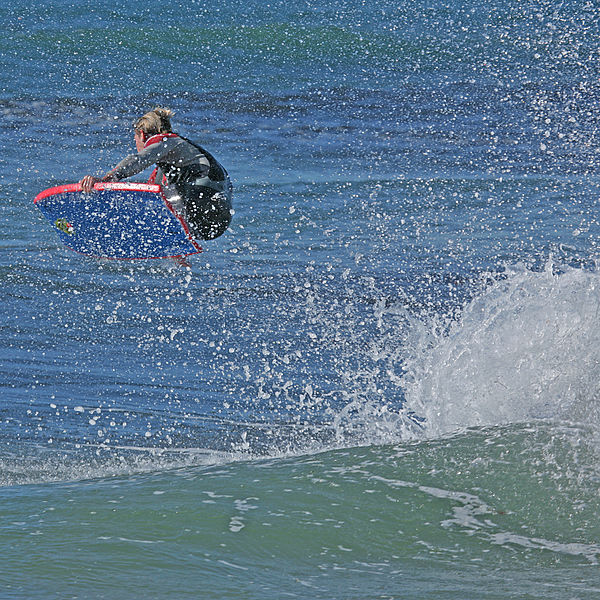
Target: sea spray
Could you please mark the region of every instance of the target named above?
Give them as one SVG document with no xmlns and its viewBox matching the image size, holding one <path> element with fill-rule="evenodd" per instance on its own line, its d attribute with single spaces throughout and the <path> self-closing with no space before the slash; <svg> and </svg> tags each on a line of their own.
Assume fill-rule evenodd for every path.
<svg viewBox="0 0 600 600">
<path fill-rule="evenodd" d="M 597 421 L 598 380 L 600 373 L 600 275 L 594 270 L 562 269 L 558 272 L 550 260 L 541 273 L 517 265 L 467 304 L 458 318 L 449 323 L 440 315 L 428 323 L 414 322 L 405 360 L 406 375 L 404 382 L 406 405 L 425 419 L 425 427 L 430 437 L 469 427 L 523 422 L 535 419 L 587 420 L 592 416 Z"/>
</svg>

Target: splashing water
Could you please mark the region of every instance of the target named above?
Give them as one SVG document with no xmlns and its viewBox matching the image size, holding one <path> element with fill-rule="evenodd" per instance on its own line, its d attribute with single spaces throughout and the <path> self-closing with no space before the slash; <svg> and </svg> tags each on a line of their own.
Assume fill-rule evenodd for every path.
<svg viewBox="0 0 600 600">
<path fill-rule="evenodd" d="M 436 436 L 469 427 L 506 424 L 541 419 L 592 422 L 596 427 L 600 426 L 597 398 L 600 366 L 600 280 L 597 271 L 572 269 L 557 273 L 551 261 L 542 272 L 535 272 L 520 266 L 513 269 L 465 306 L 459 318 L 450 322 L 440 317 L 429 323 L 415 323 L 410 334 L 404 384 L 407 406 L 424 418 L 427 435 Z"/>
</svg>

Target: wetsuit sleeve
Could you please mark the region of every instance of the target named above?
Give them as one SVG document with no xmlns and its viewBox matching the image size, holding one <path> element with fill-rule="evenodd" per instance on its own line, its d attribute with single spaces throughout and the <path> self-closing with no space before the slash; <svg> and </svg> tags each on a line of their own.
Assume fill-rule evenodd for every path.
<svg viewBox="0 0 600 600">
<path fill-rule="evenodd" d="M 103 181 L 119 181 L 141 172 L 163 158 L 170 152 L 171 148 L 170 139 L 165 142 L 153 144 L 144 149 L 139 153 L 135 155 L 133 154 L 126 157 L 114 168 L 103 177 Z"/>
</svg>

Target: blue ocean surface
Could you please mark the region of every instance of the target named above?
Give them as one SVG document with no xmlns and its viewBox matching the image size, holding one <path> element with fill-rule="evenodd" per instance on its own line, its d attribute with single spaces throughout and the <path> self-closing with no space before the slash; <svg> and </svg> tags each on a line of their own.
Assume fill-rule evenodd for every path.
<svg viewBox="0 0 600 600">
<path fill-rule="evenodd" d="M 600 194 L 600 12 L 595 2 L 338 0 L 131 3 L 121 6 L 105 0 L 14 1 L 0 6 L 0 302 L 0 599 L 148 598 L 380 600 L 399 599 L 600 599 L 600 299 L 598 198 Z M 67 249 L 32 201 L 44 189 L 105 172 L 134 150 L 133 120 L 157 105 L 172 108 L 174 130 L 208 148 L 229 171 L 235 188 L 233 226 L 183 265 L 171 260 L 113 261 L 88 258 Z"/>
</svg>

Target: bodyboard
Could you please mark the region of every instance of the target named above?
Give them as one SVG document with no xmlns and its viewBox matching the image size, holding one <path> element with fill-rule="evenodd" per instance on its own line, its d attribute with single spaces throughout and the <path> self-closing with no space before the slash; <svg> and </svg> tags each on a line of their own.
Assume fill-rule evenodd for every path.
<svg viewBox="0 0 600 600">
<path fill-rule="evenodd" d="M 34 202 L 54 228 L 63 244 L 72 250 L 89 256 L 112 259 L 142 259 L 179 257 L 191 255 L 203 250 L 193 238 L 183 218 L 175 211 L 166 198 L 159 184 L 119 183 L 96 183 L 92 192 L 84 194 L 79 183 L 50 188 L 37 195 Z"/>
</svg>

